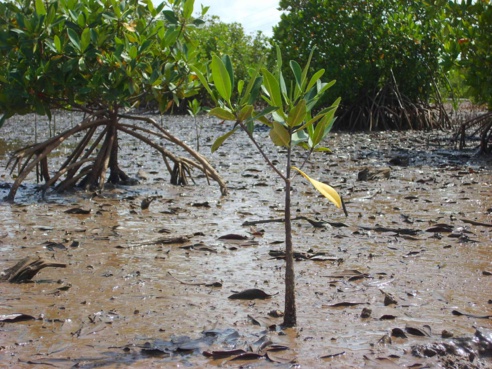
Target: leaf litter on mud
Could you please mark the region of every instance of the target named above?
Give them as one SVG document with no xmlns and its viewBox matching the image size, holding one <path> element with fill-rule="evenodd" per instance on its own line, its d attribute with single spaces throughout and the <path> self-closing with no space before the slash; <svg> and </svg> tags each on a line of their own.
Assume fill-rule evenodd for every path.
<svg viewBox="0 0 492 369">
<path fill-rule="evenodd" d="M 298 260 L 313 260 L 308 263 L 298 263 L 302 329 L 297 332 L 294 349 L 298 362 L 310 367 L 321 366 L 321 356 L 347 352 L 343 355 L 322 359 L 345 365 L 416 365 L 415 359 L 402 353 L 400 358 L 390 356 L 395 348 L 407 349 L 418 340 L 431 338 L 413 336 L 404 330 L 407 326 L 419 329 L 428 323 L 437 331 L 453 328 L 455 335 L 471 336 L 478 317 L 487 317 L 490 297 L 482 292 L 492 286 L 491 278 L 481 272 L 489 270 L 490 254 L 485 246 L 490 238 L 490 168 L 447 155 L 443 148 L 423 146 L 406 147 L 405 141 L 423 134 L 386 132 L 369 134 L 333 134 L 331 145 L 334 154 L 312 157 L 312 173 L 318 171 L 320 178 L 335 179 L 338 190 L 344 194 L 350 216 L 347 220 L 326 212 L 323 202 L 300 182 L 292 189 L 299 194 L 294 234 Z M 219 153 L 211 157 L 231 183 L 231 199 L 218 199 L 211 186 L 175 188 L 155 179 L 161 173 L 150 153 L 140 152 L 139 160 L 148 176 L 145 185 L 112 190 L 92 198 L 62 201 L 59 207 L 32 203 L 22 194 L 26 206 L 15 205 L 2 213 L 1 248 L 6 265 L 30 252 L 33 244 L 46 256 L 68 257 L 70 269 L 49 276 L 48 282 L 63 278 L 74 286 L 56 299 L 63 299 L 63 310 L 56 303 L 51 309 L 35 283 L 29 295 L 38 306 L 24 308 L 27 290 L 23 290 L 5 314 L 21 311 L 36 317 L 41 307 L 50 318 L 60 316 L 78 321 L 82 310 L 109 311 L 108 306 L 116 306 L 120 317 L 106 330 L 80 317 L 87 326 L 82 339 L 101 337 L 102 342 L 135 342 L 135 335 L 147 336 L 150 347 L 165 348 L 165 344 L 152 346 L 154 341 L 173 341 L 170 337 L 197 336 L 197 325 L 231 327 L 242 333 L 259 327 L 248 320 L 248 314 L 266 328 L 265 312 L 278 308 L 282 301 L 282 294 L 263 301 L 234 302 L 228 299 L 228 291 L 248 286 L 269 291 L 282 291 L 282 254 L 269 255 L 274 242 L 282 243 L 281 222 L 248 224 L 249 219 L 276 220 L 282 210 L 278 198 L 282 190 L 258 164 L 238 138 L 241 155 L 226 156 Z M 359 182 L 356 175 L 364 168 L 387 168 L 391 158 L 409 156 L 409 165 L 391 167 L 390 176 Z M 389 334 L 401 328 L 407 339 L 391 336 L 396 347 L 382 346 L 379 355 L 363 357 L 377 341 L 374 335 L 384 331 Z M 92 343 L 92 349 L 70 336 L 72 364 L 77 364 L 77 358 L 101 352 L 102 347 Z M 44 341 L 36 343 L 41 349 L 67 332 L 37 327 L 26 332 L 43 331 Z M 169 238 L 187 236 L 189 241 L 166 244 L 153 235 L 164 229 Z M 395 295 L 399 303 L 384 311 L 384 298 L 380 288 Z M 343 306 L 320 310 L 320 300 L 326 304 L 362 302 L 361 306 Z M 144 213 L 139 202 L 149 196 L 160 196 Z M 67 249 L 40 249 L 44 241 L 63 244 Z M 185 359 L 202 366 L 211 362 L 197 354 Z M 226 234 L 250 235 L 244 240 L 216 240 Z M 89 214 L 59 214 L 72 208 L 93 209 Z M 186 350 L 202 343 L 190 339 L 178 341 Z M 372 309 L 372 318 L 359 318 L 363 306 Z M 262 234 L 253 234 L 243 227 L 262 226 Z M 67 248 L 74 236 L 84 247 Z M 210 288 L 205 284 L 222 281 L 223 289 Z M 139 276 L 123 278 L 136 268 L 142 272 Z M 219 345 L 210 347 L 211 351 L 228 351 Z M 187 124 L 176 124 L 185 136 Z M 167 271 L 178 277 L 181 282 L 165 276 Z M 480 319 L 480 323 L 490 327 L 490 319 Z M 328 346 L 326 332 L 334 332 Z M 134 160 L 133 150 L 127 157 L 128 162 Z M 255 243 L 244 247 L 253 235 Z M 453 315 L 449 305 L 462 314 Z M 13 360 L 0 352 L 0 359 Z M 409 290 L 415 291 L 415 296 L 406 296 Z M 156 320 L 163 331 L 154 328 Z M 191 237 L 198 230 L 204 235 Z M 0 345 L 11 345 L 2 338 Z M 186 283 L 206 283 L 194 286 Z"/>
</svg>

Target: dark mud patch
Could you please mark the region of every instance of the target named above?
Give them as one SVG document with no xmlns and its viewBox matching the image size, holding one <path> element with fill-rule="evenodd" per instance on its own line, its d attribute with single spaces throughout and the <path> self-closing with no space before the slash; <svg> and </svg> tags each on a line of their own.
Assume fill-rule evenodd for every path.
<svg viewBox="0 0 492 369">
<path fill-rule="evenodd" d="M 293 359 L 303 367 L 385 368 L 402 367 L 486 368 L 492 365 L 487 352 L 487 338 L 477 338 L 476 333 L 492 330 L 492 274 L 492 202 L 491 158 L 476 158 L 471 151 L 454 151 L 449 143 L 452 132 L 394 132 L 363 134 L 333 134 L 328 143 L 334 154 L 316 154 L 305 169 L 315 178 L 333 185 L 345 197 L 349 217 L 344 216 L 300 179 L 293 187 L 294 238 L 297 255 L 298 328 L 284 331 L 279 328 L 283 306 L 283 223 L 276 220 L 282 217 L 282 187 L 243 135 L 238 135 L 214 155 L 208 154 L 214 138 L 225 132 L 226 127 L 204 117 L 200 148 L 227 181 L 232 194 L 221 198 L 219 188 L 197 175 L 195 186 L 173 187 L 158 154 L 130 138 L 122 137 L 122 168 L 141 181 L 138 185 L 109 188 L 101 195 L 89 193 L 49 194 L 44 201 L 37 195 L 34 174 L 19 192 L 16 204 L 0 204 L 0 272 L 28 256 L 40 256 L 44 259 L 68 265 L 63 269 L 43 269 L 27 284 L 0 283 L 0 316 L 23 316 L 36 318 L 0 322 L 0 367 L 88 367 L 215 366 L 290 367 Z M 5 196 L 12 179 L 5 168 L 8 152 L 31 141 L 32 122 L 28 116 L 10 121 L 0 130 L 0 197 Z M 165 118 L 162 123 L 191 144 L 195 142 L 193 120 L 184 117 Z M 234 292 L 258 289 L 272 296 L 267 299 L 228 299 Z M 72 124 L 71 117 L 57 118 L 58 128 Z M 274 147 L 266 147 L 277 161 L 283 160 Z M 56 160 L 62 160 L 70 151 L 61 147 Z M 153 198 L 147 209 L 142 206 L 142 200 Z M 213 339 L 205 337 L 210 330 L 217 333 Z M 358 174 L 367 169 L 367 176 L 361 179 Z M 267 133 L 260 131 L 254 134 L 266 137 Z M 275 351 L 267 347 L 287 347 Z M 303 159 L 300 151 L 295 160 Z"/>
</svg>

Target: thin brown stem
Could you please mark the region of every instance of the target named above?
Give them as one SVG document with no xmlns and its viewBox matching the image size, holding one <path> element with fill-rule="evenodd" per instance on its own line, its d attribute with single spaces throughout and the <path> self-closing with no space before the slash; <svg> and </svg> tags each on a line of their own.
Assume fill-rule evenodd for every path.
<svg viewBox="0 0 492 369">
<path fill-rule="evenodd" d="M 285 229 L 286 259 L 285 280 L 285 297 L 284 320 L 283 325 L 286 327 L 291 327 L 296 326 L 297 322 L 296 306 L 295 287 L 294 255 L 292 236 L 291 213 L 291 145 L 288 146 L 287 163 L 285 185 L 285 224 L 284 222 Z"/>
</svg>

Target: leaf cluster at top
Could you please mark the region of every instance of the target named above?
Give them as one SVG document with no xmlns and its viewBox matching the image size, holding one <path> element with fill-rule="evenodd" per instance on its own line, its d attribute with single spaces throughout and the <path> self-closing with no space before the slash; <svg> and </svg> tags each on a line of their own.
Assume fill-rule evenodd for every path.
<svg viewBox="0 0 492 369">
<path fill-rule="evenodd" d="M 171 0 L 162 2 L 156 7 L 151 0 L 140 1 L 136 0 L 56 0 L 42 1 L 10 0 L 0 4 L 0 110 L 6 119 L 14 114 L 34 111 L 40 114 L 49 114 L 52 107 L 71 108 L 80 106 L 111 110 L 138 104 L 147 100 L 157 100 L 161 110 L 166 110 L 172 103 L 196 93 L 196 81 L 191 80 L 187 64 L 197 56 L 189 35 L 189 30 L 202 24 L 202 19 L 192 19 L 194 0 Z"/>
</svg>

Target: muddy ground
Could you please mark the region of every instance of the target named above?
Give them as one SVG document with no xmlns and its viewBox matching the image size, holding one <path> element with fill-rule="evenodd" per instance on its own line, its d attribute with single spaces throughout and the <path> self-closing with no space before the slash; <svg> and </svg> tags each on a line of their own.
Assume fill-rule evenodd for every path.
<svg viewBox="0 0 492 369">
<path fill-rule="evenodd" d="M 130 138 L 121 136 L 121 164 L 130 176 L 148 177 L 135 186 L 108 188 L 98 197 L 90 193 L 48 194 L 44 201 L 36 191 L 34 174 L 19 191 L 15 204 L 0 203 L 0 272 L 31 255 L 67 264 L 66 268 L 45 268 L 34 277 L 33 283 L 15 284 L 0 281 L 0 367 L 31 368 L 157 367 L 310 368 L 492 368 L 492 158 L 475 157 L 474 150 L 455 151 L 449 141 L 451 131 L 370 133 L 366 134 L 334 133 L 327 143 L 334 154 L 315 154 L 304 169 L 313 177 L 335 186 L 347 203 L 348 218 L 298 177 L 293 187 L 294 239 L 296 252 L 298 328 L 281 331 L 282 318 L 274 316 L 283 310 L 283 223 L 271 221 L 282 219 L 283 186 L 268 168 L 241 133 L 211 156 L 211 143 L 228 128 L 209 118 L 199 118 L 201 152 L 206 154 L 228 183 L 230 195 L 221 198 L 218 186 L 196 173 L 195 186 L 173 187 L 158 154 Z M 0 131 L 0 198 L 5 196 L 13 180 L 5 166 L 10 152 L 33 139 L 34 117 L 13 117 Z M 163 117 L 162 124 L 192 145 L 196 144 L 193 119 L 182 117 Z M 39 141 L 52 130 L 76 123 L 77 117 L 57 114 L 55 126 L 37 118 Z M 269 299 L 241 300 L 227 298 L 235 292 L 255 288 L 272 295 Z M 50 161 L 51 168 L 69 154 L 72 141 Z M 281 166 L 285 161 L 276 148 L 266 145 L 266 149 Z M 156 197 L 147 210 L 141 210 L 141 201 L 148 196 Z M 255 135 L 265 143 L 268 132 L 258 131 Z M 297 152 L 295 162 L 299 165 L 303 153 Z"/>
</svg>

